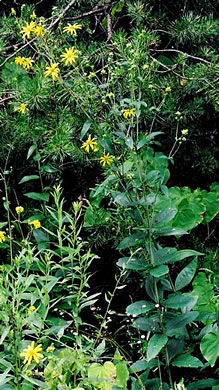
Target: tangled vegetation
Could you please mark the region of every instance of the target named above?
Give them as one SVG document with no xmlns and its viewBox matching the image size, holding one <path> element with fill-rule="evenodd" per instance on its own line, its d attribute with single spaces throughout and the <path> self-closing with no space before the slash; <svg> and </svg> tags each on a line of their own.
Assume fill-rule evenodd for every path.
<svg viewBox="0 0 219 390">
<path fill-rule="evenodd" d="M 71 1 L 59 0 L 51 4 L 43 0 L 26 5 L 11 0 L 4 4 L 0 19 L 0 112 L 1 124 L 0 175 L 1 191 L 0 252 L 1 259 L 0 274 L 0 389 L 100 390 L 173 390 L 218 389 L 216 361 L 219 354 L 218 305 L 218 256 L 216 228 L 219 205 L 218 193 L 216 126 L 218 99 L 217 33 L 218 29 L 214 0 L 192 3 L 182 0 L 175 4 L 170 1 Z"/>
</svg>

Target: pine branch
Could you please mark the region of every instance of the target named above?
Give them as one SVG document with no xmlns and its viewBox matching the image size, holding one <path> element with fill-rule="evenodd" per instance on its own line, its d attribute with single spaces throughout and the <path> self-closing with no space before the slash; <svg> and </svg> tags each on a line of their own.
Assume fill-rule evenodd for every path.
<svg viewBox="0 0 219 390">
<path fill-rule="evenodd" d="M 187 57 L 198 60 L 202 62 L 206 63 L 210 65 L 212 63 L 199 57 L 193 56 L 183 52 L 179 50 L 173 49 L 153 49 L 153 51 L 160 52 L 175 52 L 181 54 L 182 54 Z"/>
<path fill-rule="evenodd" d="M 54 22 L 50 25 L 48 29 L 51 30 L 53 30 L 56 26 L 57 25 L 58 25 L 63 17 L 74 4 L 76 1 L 77 0 L 72 0 L 68 5 L 62 12 Z"/>
</svg>

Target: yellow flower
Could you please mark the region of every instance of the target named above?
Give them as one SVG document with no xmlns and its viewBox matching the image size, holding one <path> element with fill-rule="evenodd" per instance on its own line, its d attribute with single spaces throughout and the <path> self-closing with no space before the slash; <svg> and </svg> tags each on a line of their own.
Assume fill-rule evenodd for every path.
<svg viewBox="0 0 219 390">
<path fill-rule="evenodd" d="M 182 134 L 184 135 L 188 135 L 189 131 L 188 129 L 184 129 L 186 130 L 182 130 Z"/>
<path fill-rule="evenodd" d="M 24 104 L 21 104 L 18 110 L 20 112 L 24 115 L 28 110 L 27 106 L 29 105 L 26 103 L 22 103 Z"/>
<path fill-rule="evenodd" d="M 28 370 L 25 372 L 28 377 L 31 377 L 33 374 L 34 373 L 30 370 Z"/>
<path fill-rule="evenodd" d="M 98 138 L 94 138 L 92 139 L 90 134 L 86 142 L 84 142 L 82 146 L 81 147 L 81 148 L 85 148 L 86 152 L 90 153 L 89 152 L 91 147 L 92 150 L 94 150 L 95 145 L 99 144 L 95 141 Z"/>
<path fill-rule="evenodd" d="M 36 307 L 34 306 L 30 306 L 29 311 L 32 312 L 36 310 Z"/>
<path fill-rule="evenodd" d="M 44 26 L 40 25 L 38 26 L 34 29 L 34 33 L 38 36 L 40 36 L 44 37 L 45 35 L 45 30 Z"/>
<path fill-rule="evenodd" d="M 68 22 L 68 26 L 64 28 L 64 30 L 63 31 L 68 33 L 72 35 L 72 34 L 76 36 L 77 35 L 77 31 L 75 30 L 79 30 L 82 29 L 82 25 L 81 25 L 77 23 L 76 23 L 72 25 L 69 23 Z"/>
<path fill-rule="evenodd" d="M 54 352 L 55 348 L 54 346 L 49 346 L 46 351 L 49 353 L 50 353 Z"/>
<path fill-rule="evenodd" d="M 5 233 L 2 231 L 0 231 L 0 243 L 3 243 L 6 239 Z"/>
<path fill-rule="evenodd" d="M 13 8 L 11 8 L 11 13 L 12 15 L 16 15 L 16 10 Z"/>
<path fill-rule="evenodd" d="M 31 32 L 33 32 L 35 27 L 35 22 L 31 22 L 29 25 L 27 22 L 26 27 L 23 27 L 22 31 L 21 29 L 21 33 L 23 34 L 23 38 L 25 41 L 26 37 L 29 39 L 30 39 Z"/>
<path fill-rule="evenodd" d="M 16 210 L 17 214 L 19 214 L 23 212 L 24 212 L 24 208 L 21 206 L 17 206 L 15 210 Z"/>
<path fill-rule="evenodd" d="M 165 92 L 171 92 L 171 87 L 167 87 L 165 90 Z"/>
<path fill-rule="evenodd" d="M 27 57 L 29 58 L 24 58 L 23 65 L 24 70 L 25 68 L 30 69 L 32 66 L 34 62 L 33 58 L 32 60 L 31 57 Z"/>
<path fill-rule="evenodd" d="M 96 76 L 96 74 L 94 72 L 90 72 L 88 77 L 89 79 L 97 77 Z"/>
<path fill-rule="evenodd" d="M 39 229 L 41 226 L 41 224 L 39 220 L 36 220 L 29 222 L 29 225 L 33 225 L 34 227 L 34 229 Z"/>
<path fill-rule="evenodd" d="M 41 358 L 45 357 L 40 353 L 42 350 L 41 344 L 34 348 L 34 342 L 32 342 L 31 345 L 30 345 L 21 353 L 20 354 L 21 357 L 25 357 L 24 364 L 26 364 L 30 365 L 32 361 L 33 358 L 38 365 L 40 362 L 40 358 Z"/>
<path fill-rule="evenodd" d="M 113 156 L 108 153 L 108 154 L 103 156 L 103 157 L 100 158 L 100 161 L 103 165 L 104 167 L 106 164 L 110 165 L 112 164 L 114 157 L 115 156 Z"/>
<path fill-rule="evenodd" d="M 15 63 L 19 65 L 23 65 L 23 64 L 25 60 L 25 58 L 23 57 L 19 57 L 21 56 L 15 58 Z"/>
<path fill-rule="evenodd" d="M 78 59 L 78 54 L 80 53 L 79 51 L 74 49 L 74 47 L 73 47 L 69 49 L 66 49 L 66 53 L 64 53 L 60 56 L 63 57 L 62 62 L 65 61 L 65 64 L 66 66 L 70 64 L 71 66 L 71 64 L 75 64 L 77 59 Z"/>
<path fill-rule="evenodd" d="M 130 118 L 133 116 L 134 118 L 136 115 L 135 108 L 131 108 L 133 109 L 128 109 L 122 110 L 123 115 L 125 119 Z"/>
<path fill-rule="evenodd" d="M 58 68 L 58 63 L 51 63 L 50 66 L 46 67 L 46 72 L 44 72 L 45 77 L 51 76 L 54 81 L 58 79 L 60 71 L 59 66 Z"/>
</svg>

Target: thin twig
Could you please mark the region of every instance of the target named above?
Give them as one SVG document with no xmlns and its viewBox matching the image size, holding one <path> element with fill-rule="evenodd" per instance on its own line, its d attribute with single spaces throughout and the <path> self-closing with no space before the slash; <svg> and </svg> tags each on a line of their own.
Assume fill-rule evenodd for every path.
<svg viewBox="0 0 219 390">
<path fill-rule="evenodd" d="M 59 24 L 59 23 L 63 17 L 74 4 L 76 1 L 77 0 L 72 0 L 68 5 L 62 12 L 54 22 L 49 26 L 48 30 L 53 30 L 56 25 Z"/>
<path fill-rule="evenodd" d="M 212 63 L 199 57 L 193 56 L 188 54 L 176 49 L 153 49 L 153 51 L 160 52 L 175 52 L 181 54 L 190 58 L 192 58 L 200 61 L 206 63 L 210 65 Z"/>
<path fill-rule="evenodd" d="M 15 55 L 26 47 L 30 45 L 31 43 L 37 39 L 38 38 L 33 38 L 33 39 L 22 46 L 12 54 L 5 59 L 5 61 L 2 61 L 4 62 L 0 64 L 0 68 L 10 59 L 14 57 Z"/>
</svg>

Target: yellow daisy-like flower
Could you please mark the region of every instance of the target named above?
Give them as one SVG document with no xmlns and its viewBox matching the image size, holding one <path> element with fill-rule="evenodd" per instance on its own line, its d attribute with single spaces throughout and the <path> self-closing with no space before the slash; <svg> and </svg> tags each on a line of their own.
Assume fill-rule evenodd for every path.
<svg viewBox="0 0 219 390">
<path fill-rule="evenodd" d="M 128 109 L 122 110 L 123 115 L 125 119 L 130 118 L 133 116 L 134 118 L 136 115 L 135 108 L 131 108 L 133 109 Z"/>
<path fill-rule="evenodd" d="M 31 59 L 31 57 L 27 57 L 29 58 L 24 58 L 23 65 L 24 70 L 25 68 L 30 69 L 33 65 L 34 61 L 35 60 Z"/>
<path fill-rule="evenodd" d="M 34 229 L 39 229 L 41 226 L 41 224 L 39 220 L 36 220 L 29 222 L 29 225 L 33 225 L 34 227 Z"/>
<path fill-rule="evenodd" d="M 82 29 L 82 25 L 81 25 L 77 23 L 76 23 L 72 25 L 69 23 L 68 22 L 68 26 L 66 26 L 63 30 L 63 31 L 68 33 L 72 35 L 72 34 L 76 36 L 77 34 L 77 30 L 78 30 Z"/>
<path fill-rule="evenodd" d="M 44 26 L 40 25 L 38 26 L 34 29 L 34 33 L 38 36 L 40 36 L 44 37 L 45 35 L 45 30 Z"/>
<path fill-rule="evenodd" d="M 46 67 L 46 71 L 44 73 L 45 77 L 47 77 L 51 76 L 54 81 L 58 79 L 60 71 L 59 66 L 58 68 L 58 63 L 51 63 L 50 66 Z"/>
<path fill-rule="evenodd" d="M 65 64 L 66 66 L 70 64 L 70 65 L 75 64 L 77 59 L 78 59 L 78 54 L 80 54 L 80 52 L 73 47 L 69 49 L 66 49 L 66 52 L 61 55 L 62 58 L 63 56 L 62 62 L 65 61 Z"/>
<path fill-rule="evenodd" d="M 15 58 L 15 63 L 19 65 L 23 65 L 23 64 L 25 60 L 25 59 L 26 58 L 22 57 L 19 56 Z"/>
<path fill-rule="evenodd" d="M 30 39 L 31 33 L 32 32 L 34 31 L 35 27 L 35 22 L 31 22 L 30 24 L 27 23 L 25 28 L 24 26 L 22 30 L 21 31 L 22 36 L 23 34 L 23 39 L 26 40 L 26 38 Z"/>
<path fill-rule="evenodd" d="M 24 212 L 24 208 L 21 206 L 17 206 L 15 210 L 16 210 L 17 214 L 19 214 L 23 212 Z"/>
<path fill-rule="evenodd" d="M 30 365 L 31 364 L 33 359 L 38 364 L 40 363 L 40 359 L 44 357 L 40 352 L 42 351 L 42 344 L 41 344 L 34 348 L 34 342 L 32 342 L 31 345 L 30 345 L 21 353 L 20 354 L 21 357 L 25 357 L 24 364 Z"/>
<path fill-rule="evenodd" d="M 101 164 L 103 164 L 104 168 L 106 164 L 111 165 L 113 161 L 114 157 L 115 156 L 113 156 L 108 153 L 106 154 L 108 155 L 105 155 L 102 157 L 100 159 Z"/>
<path fill-rule="evenodd" d="M 96 144 L 97 146 L 98 144 L 96 141 L 97 138 L 94 138 L 92 139 L 90 134 L 86 142 L 84 142 L 82 146 L 81 147 L 81 148 L 85 148 L 86 152 L 90 153 L 89 152 L 91 147 L 92 150 L 94 150 Z"/>
<path fill-rule="evenodd" d="M 2 231 L 0 231 L 0 243 L 3 243 L 6 239 L 5 233 Z"/>
<path fill-rule="evenodd" d="M 20 112 L 24 115 L 28 110 L 27 106 L 29 105 L 26 103 L 22 103 L 24 104 L 21 104 L 18 110 Z"/>
</svg>

